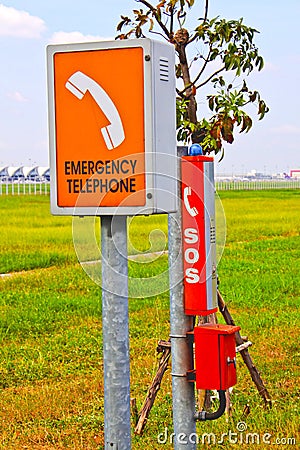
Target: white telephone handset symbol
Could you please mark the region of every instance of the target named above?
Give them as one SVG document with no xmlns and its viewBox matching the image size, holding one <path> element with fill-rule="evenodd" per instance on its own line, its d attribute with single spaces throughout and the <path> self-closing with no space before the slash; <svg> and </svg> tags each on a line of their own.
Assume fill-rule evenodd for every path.
<svg viewBox="0 0 300 450">
<path fill-rule="evenodd" d="M 101 132 L 108 150 L 111 150 L 117 147 L 124 141 L 125 137 L 123 125 L 117 109 L 114 103 L 102 87 L 94 80 L 80 71 L 78 71 L 69 77 L 65 87 L 79 99 L 81 100 L 88 90 L 111 124 L 101 128 Z"/>
<path fill-rule="evenodd" d="M 185 187 L 184 190 L 184 204 L 188 213 L 193 217 L 197 216 L 198 215 L 198 211 L 196 207 L 191 207 L 189 201 L 189 197 L 191 194 L 191 187 Z"/>
</svg>

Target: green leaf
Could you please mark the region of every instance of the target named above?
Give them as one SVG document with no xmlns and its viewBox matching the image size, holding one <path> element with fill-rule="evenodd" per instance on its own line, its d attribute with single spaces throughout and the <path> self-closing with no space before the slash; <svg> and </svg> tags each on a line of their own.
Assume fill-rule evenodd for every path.
<svg viewBox="0 0 300 450">
<path fill-rule="evenodd" d="M 264 61 L 262 57 L 258 56 L 256 62 L 257 67 L 258 65 L 258 69 L 259 71 L 263 69 L 264 65 Z"/>
<path fill-rule="evenodd" d="M 210 110 L 213 111 L 214 109 L 214 96 L 210 96 L 209 99 L 208 103 L 209 105 Z"/>
</svg>

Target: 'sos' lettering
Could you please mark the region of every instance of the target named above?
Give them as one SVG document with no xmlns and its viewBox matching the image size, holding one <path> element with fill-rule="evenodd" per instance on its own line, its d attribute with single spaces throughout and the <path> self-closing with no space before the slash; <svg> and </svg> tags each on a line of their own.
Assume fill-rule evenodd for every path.
<svg viewBox="0 0 300 450">
<path fill-rule="evenodd" d="M 198 269 L 194 268 L 187 268 L 185 272 L 186 278 L 187 283 L 191 284 L 198 283 L 200 280 L 200 278 L 198 274 Z"/>
<path fill-rule="evenodd" d="M 187 244 L 194 244 L 198 242 L 198 236 L 197 229 L 193 228 L 186 228 L 184 231 L 184 239 Z"/>
<path fill-rule="evenodd" d="M 186 244 L 195 244 L 198 242 L 199 238 L 197 229 L 193 228 L 186 228 L 184 231 L 184 240 Z M 200 282 L 199 272 L 197 268 L 185 268 L 185 276 L 186 282 L 192 284 Z M 199 259 L 199 253 L 197 249 L 193 248 L 186 248 L 184 255 L 185 262 L 189 264 L 195 264 Z"/>
<path fill-rule="evenodd" d="M 193 248 L 187 248 L 185 252 L 185 261 L 188 263 L 192 264 L 196 263 L 199 259 L 199 253 L 197 249 Z"/>
</svg>

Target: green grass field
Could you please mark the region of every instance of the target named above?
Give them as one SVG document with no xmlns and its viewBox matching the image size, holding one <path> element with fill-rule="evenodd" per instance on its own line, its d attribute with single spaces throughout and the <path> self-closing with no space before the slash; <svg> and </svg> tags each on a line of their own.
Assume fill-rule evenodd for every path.
<svg viewBox="0 0 300 450">
<path fill-rule="evenodd" d="M 0 273 L 13 275 L 0 277 L 0 449 L 10 450 L 61 449 L 90 450 L 103 447 L 103 398 L 101 308 L 101 289 L 86 274 L 77 261 L 72 239 L 72 217 L 52 217 L 49 212 L 49 198 L 45 196 L 4 196 L 0 196 Z M 225 192 L 220 193 L 227 220 L 227 242 L 219 267 L 220 289 L 235 320 L 254 344 L 249 350 L 273 399 L 273 409 L 265 410 L 261 399 L 240 357 L 238 357 L 238 383 L 232 394 L 233 412 L 232 417 L 196 424 L 200 441 L 199 448 L 270 448 L 270 444 L 287 448 L 299 448 L 299 378 L 300 222 L 300 190 L 275 190 L 271 191 Z M 131 393 L 140 408 L 157 366 L 156 344 L 158 340 L 169 338 L 169 304 L 168 291 L 145 299 L 130 298 Z M 132 449 L 171 449 L 172 417 L 171 375 L 168 370 L 142 437 L 132 436 Z M 165 216 L 133 219 L 129 231 L 130 253 L 166 250 L 167 221 Z M 130 262 L 129 272 L 131 277 L 152 277 L 167 270 L 167 256 L 163 255 L 150 263 Z M 216 444 L 209 444 L 203 433 L 213 433 L 217 440 Z M 242 433 L 237 430 L 237 423 L 244 421 L 248 429 Z M 250 404 L 250 414 L 245 418 L 243 411 L 246 404 Z"/>
</svg>

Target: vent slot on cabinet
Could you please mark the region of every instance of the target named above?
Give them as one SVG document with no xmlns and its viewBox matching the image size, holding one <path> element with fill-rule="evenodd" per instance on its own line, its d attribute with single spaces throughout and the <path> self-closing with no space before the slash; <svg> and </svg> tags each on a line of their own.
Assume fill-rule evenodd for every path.
<svg viewBox="0 0 300 450">
<path fill-rule="evenodd" d="M 169 60 L 166 58 L 161 57 L 159 61 L 160 79 L 161 81 L 165 81 L 168 82 L 169 80 Z"/>
<path fill-rule="evenodd" d="M 211 225 L 210 228 L 210 242 L 212 243 L 216 243 L 216 231 L 215 226 Z"/>
</svg>

